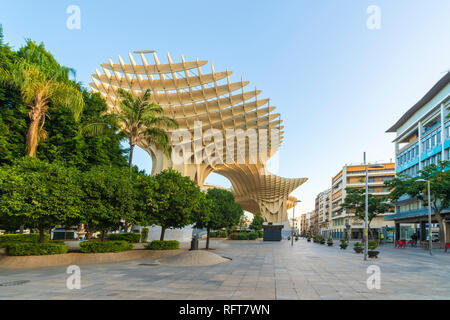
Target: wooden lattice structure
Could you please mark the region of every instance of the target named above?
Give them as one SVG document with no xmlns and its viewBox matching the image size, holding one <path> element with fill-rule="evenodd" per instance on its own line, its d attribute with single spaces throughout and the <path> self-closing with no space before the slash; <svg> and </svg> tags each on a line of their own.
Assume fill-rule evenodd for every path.
<svg viewBox="0 0 450 320">
<path fill-rule="evenodd" d="M 162 151 L 142 140 L 137 144 L 152 156 L 152 175 L 170 167 L 193 179 L 201 187 L 210 173 L 215 172 L 229 178 L 237 202 L 241 204 L 245 210 L 262 216 L 266 221 L 278 223 L 287 221 L 287 210 L 296 205 L 296 198 L 288 195 L 307 180 L 307 178 L 292 179 L 279 177 L 268 172 L 265 164 L 277 151 L 283 138 L 283 127 L 279 114 L 271 112 L 276 108 L 271 106 L 269 99 L 258 99 L 259 90 L 243 90 L 250 83 L 246 81 L 230 82 L 231 71 L 215 72 L 213 64 L 210 73 L 204 73 L 201 68 L 209 62 L 199 60 L 186 62 L 182 55 L 181 62 L 174 63 L 168 53 L 168 64 L 161 64 L 155 52 L 141 51 L 136 53 L 140 56 L 141 64 L 136 63 L 131 52 L 129 55 L 130 63 L 126 64 L 120 56 L 118 65 L 110 59 L 108 63 L 101 64 L 103 73 L 98 70 L 92 76 L 93 81 L 90 85 L 94 92 L 99 92 L 106 100 L 110 112 L 116 112 L 119 103 L 117 88 L 128 89 L 135 97 L 147 89 L 152 90 L 152 99 L 162 107 L 166 115 L 176 119 L 181 130 L 189 132 L 194 138 L 188 141 L 180 140 L 173 144 L 178 146 L 189 145 L 194 150 L 189 160 L 178 163 L 164 156 Z M 204 134 L 211 129 L 222 133 L 222 138 L 214 137 L 212 152 L 203 139 L 195 138 L 196 128 Z M 227 130 L 240 131 L 253 132 L 253 136 L 249 135 L 244 139 L 245 143 L 235 143 L 228 146 Z M 193 159 L 206 152 L 223 161 L 200 161 Z M 154 64 L 149 64 L 146 58 L 146 53 L 153 53 Z M 264 145 L 260 143 L 265 137 L 268 142 Z M 175 138 L 175 131 L 170 131 L 171 136 Z M 225 159 L 231 153 L 233 157 Z"/>
</svg>

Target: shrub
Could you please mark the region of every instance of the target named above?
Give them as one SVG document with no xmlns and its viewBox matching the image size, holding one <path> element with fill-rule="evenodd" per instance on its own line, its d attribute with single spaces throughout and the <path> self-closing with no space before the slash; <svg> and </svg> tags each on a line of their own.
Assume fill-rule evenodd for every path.
<svg viewBox="0 0 450 320">
<path fill-rule="evenodd" d="M 248 233 L 248 239 L 251 240 L 256 240 L 258 237 L 258 233 L 256 232 L 252 232 Z"/>
<path fill-rule="evenodd" d="M 265 231 L 262 230 L 258 231 L 258 234 L 259 238 L 263 238 L 264 236 L 264 232 Z"/>
<path fill-rule="evenodd" d="M 81 252 L 86 253 L 99 253 L 116 252 L 120 252 L 133 249 L 133 244 L 128 242 L 124 240 L 109 240 L 105 241 L 88 241 L 80 242 Z"/>
<path fill-rule="evenodd" d="M 362 243 L 360 242 L 355 242 L 354 245 L 355 248 L 361 248 L 362 247 Z"/>
<path fill-rule="evenodd" d="M 174 250 L 179 249 L 180 245 L 180 244 L 178 241 L 174 240 L 163 240 L 165 241 L 158 240 L 154 240 L 145 247 L 146 249 L 153 250 Z"/>
<path fill-rule="evenodd" d="M 378 246 L 378 241 L 369 241 L 368 244 L 368 249 L 374 251 L 372 250 L 376 250 Z"/>
<path fill-rule="evenodd" d="M 145 243 L 146 242 L 147 242 L 149 232 L 149 228 L 144 227 L 141 231 L 141 241 Z"/>
<path fill-rule="evenodd" d="M 243 232 L 239 232 L 241 233 L 238 233 L 238 237 L 237 240 L 248 240 L 249 238 L 248 233 Z"/>
<path fill-rule="evenodd" d="M 55 242 L 38 243 L 30 242 L 24 242 L 22 243 L 18 242 L 13 243 L 9 243 L 6 247 L 6 251 L 7 255 L 14 256 L 23 256 L 42 255 L 46 255 L 63 254 L 68 252 L 69 247 L 63 243 Z"/>
<path fill-rule="evenodd" d="M 40 238 L 40 234 L 3 234 L 5 235 L 0 235 L 0 244 L 4 243 L 17 242 L 39 242 Z M 45 234 L 44 237 L 44 241 L 47 242 L 51 239 L 49 234 Z"/>
<path fill-rule="evenodd" d="M 130 243 L 139 243 L 141 238 L 141 233 L 111 233 L 107 235 L 107 239 L 110 240 L 116 241 L 121 240 L 126 241 Z"/>
<path fill-rule="evenodd" d="M 234 232 L 230 234 L 230 239 L 233 240 L 238 240 L 238 233 L 236 232 Z"/>
<path fill-rule="evenodd" d="M 210 233 L 210 237 L 213 238 L 227 238 L 228 235 L 226 231 L 221 230 L 219 231 L 211 231 Z"/>
<path fill-rule="evenodd" d="M 327 243 L 329 243 L 333 244 L 333 240 L 330 236 L 327 241 Z"/>
</svg>

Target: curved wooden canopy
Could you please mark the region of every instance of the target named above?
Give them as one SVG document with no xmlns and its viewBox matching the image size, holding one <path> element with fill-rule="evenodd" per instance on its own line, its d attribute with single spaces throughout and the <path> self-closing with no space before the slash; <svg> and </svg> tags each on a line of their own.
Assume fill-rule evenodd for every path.
<svg viewBox="0 0 450 320">
<path fill-rule="evenodd" d="M 270 106 L 270 99 L 257 99 L 261 91 L 255 89 L 244 91 L 249 81 L 230 82 L 231 71 L 215 72 L 213 64 L 210 73 L 203 74 L 202 67 L 209 62 L 199 60 L 186 62 L 182 55 L 181 62 L 173 63 L 170 55 L 167 54 L 168 64 L 161 64 L 156 53 L 152 51 L 154 63 L 149 65 L 143 50 L 139 54 L 141 61 L 140 65 L 136 63 L 131 52 L 129 56 L 130 63 L 126 64 L 119 55 L 119 63 L 115 63 L 110 59 L 108 63 L 101 64 L 103 73 L 98 70 L 92 76 L 91 88 L 94 92 L 98 92 L 105 98 L 110 112 L 117 112 L 119 103 L 117 89 L 122 88 L 137 96 L 147 89 L 152 90 L 152 99 L 163 108 L 164 114 L 177 120 L 180 128 L 190 133 L 192 138 L 188 141 L 177 141 L 178 146 L 193 147 L 194 151 L 187 161 L 176 163 L 167 157 L 153 145 L 149 144 L 143 139 L 137 144 L 152 156 L 152 175 L 171 167 L 194 180 L 201 187 L 210 173 L 215 172 L 229 178 L 237 202 L 241 204 L 245 210 L 260 215 L 268 222 L 287 222 L 287 210 L 296 205 L 296 198 L 288 195 L 305 182 L 307 178 L 288 179 L 267 172 L 266 163 L 278 150 L 283 138 L 283 128 L 279 113 L 273 113 L 275 107 Z M 240 130 L 251 134 L 240 143 L 227 144 L 235 138 L 226 136 L 227 130 Z M 205 135 L 211 128 L 222 133 L 221 137 L 214 136 L 214 141 L 210 144 L 205 143 Z M 199 162 L 194 161 L 195 157 L 206 152 L 215 157 L 215 162 L 204 159 Z M 203 134 L 200 138 L 195 136 L 195 128 L 200 128 Z M 266 146 L 261 147 L 260 140 L 268 135 Z M 225 157 L 231 150 L 233 155 L 230 159 Z M 169 131 L 173 139 L 176 131 Z M 271 132 L 276 132 L 275 138 L 271 137 Z M 252 140 L 251 133 L 256 140 Z"/>
</svg>

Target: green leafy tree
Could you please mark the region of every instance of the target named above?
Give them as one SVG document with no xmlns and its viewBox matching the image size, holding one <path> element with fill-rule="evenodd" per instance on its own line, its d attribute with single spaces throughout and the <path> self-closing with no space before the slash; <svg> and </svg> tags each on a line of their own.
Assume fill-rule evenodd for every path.
<svg viewBox="0 0 450 320">
<path fill-rule="evenodd" d="M 416 177 L 412 177 L 402 174 L 391 180 L 385 182 L 385 185 L 389 187 L 390 191 L 388 198 L 394 202 L 404 195 L 423 201 L 424 206 L 428 207 L 428 197 L 427 182 L 417 182 L 418 179 L 430 180 L 430 185 L 431 207 L 435 217 L 439 224 L 440 228 L 440 239 L 441 247 L 444 247 L 446 243 L 444 225 L 445 223 L 443 210 L 448 208 L 450 205 L 450 172 L 448 169 L 450 165 L 450 161 L 439 161 L 438 164 L 432 164 L 419 171 L 418 175 Z"/>
<path fill-rule="evenodd" d="M 81 187 L 84 192 L 83 203 L 83 213 L 81 222 L 85 224 L 89 239 L 95 231 L 100 231 L 104 241 L 106 232 L 112 230 L 116 230 L 122 227 L 125 222 L 130 223 L 136 222 L 137 218 L 137 199 L 133 183 L 134 179 L 130 179 L 127 168 L 118 168 L 101 166 L 97 166 L 84 173 L 81 182 Z"/>
<path fill-rule="evenodd" d="M 207 241 L 206 248 L 209 249 L 210 230 L 218 230 L 224 228 L 230 228 L 239 222 L 243 214 L 242 207 L 236 203 L 232 192 L 222 189 L 214 188 L 208 190 L 206 198 L 210 201 L 210 211 L 209 220 L 205 223 L 198 223 L 197 227 L 207 229 Z"/>
<path fill-rule="evenodd" d="M 193 221 L 195 224 L 195 228 L 200 229 L 207 228 L 207 234 L 206 249 L 209 249 L 210 241 L 210 229 L 211 231 L 210 223 L 212 218 L 213 220 L 212 207 L 213 205 L 211 199 L 208 198 L 206 194 L 202 192 L 199 196 L 199 200 L 196 207 L 194 207 L 193 214 Z"/>
<path fill-rule="evenodd" d="M 169 228 L 182 228 L 193 223 L 196 210 L 199 210 L 200 202 L 202 199 L 202 192 L 189 177 L 183 176 L 178 172 L 169 168 L 154 176 L 151 182 L 147 185 L 146 189 L 148 209 L 147 223 L 158 225 L 162 227 L 160 240 L 164 240 L 165 231 Z"/>
<path fill-rule="evenodd" d="M 48 114 L 49 105 L 69 107 L 72 112 L 75 120 L 78 120 L 85 104 L 81 92 L 73 82 L 69 81 L 69 74 L 71 70 L 65 67 L 60 66 L 44 48 L 42 44 L 38 46 L 33 42 L 28 40 L 26 46 L 19 51 L 19 59 L 8 69 L 0 68 L 0 84 L 5 85 L 11 88 L 19 91 L 23 102 L 28 108 L 29 123 L 26 136 L 26 154 L 31 157 L 35 157 L 37 148 L 41 139 L 45 140 L 48 136 L 47 132 L 44 127 Z"/>
<path fill-rule="evenodd" d="M 84 132 L 89 135 L 96 135 L 114 127 L 117 127 L 124 134 L 128 141 L 130 146 L 129 155 L 129 167 L 132 167 L 133 152 L 135 147 L 139 140 L 144 140 L 148 143 L 157 147 L 163 150 L 166 156 L 170 157 L 171 153 L 171 144 L 166 129 L 178 128 L 178 123 L 174 119 L 164 116 L 162 107 L 151 101 L 151 91 L 148 89 L 141 95 L 135 98 L 131 93 L 123 89 L 119 89 L 118 94 L 120 98 L 119 108 L 118 112 L 109 114 L 106 122 L 95 122 L 88 125 L 84 128 Z"/>
<path fill-rule="evenodd" d="M 360 189 L 356 188 L 346 188 L 346 197 L 344 201 L 341 206 L 344 209 L 349 211 L 355 215 L 359 219 L 363 221 L 365 220 L 365 189 L 363 188 Z M 368 198 L 368 230 L 373 239 L 373 233 L 370 228 L 370 225 L 373 219 L 380 214 L 386 213 L 391 210 L 391 207 L 386 201 L 383 197 L 375 196 L 369 193 Z"/>
<path fill-rule="evenodd" d="M 81 218 L 81 205 L 82 193 L 78 182 L 79 172 L 75 169 L 64 167 L 56 162 L 51 164 L 34 158 L 26 158 L 19 161 L 12 166 L 6 166 L 2 167 L 0 178 L 0 213 L 3 218 L 11 217 L 15 222 L 31 228 L 38 228 L 40 235 L 40 241 L 44 242 L 44 232 L 60 224 L 71 223 Z"/>
<path fill-rule="evenodd" d="M 262 216 L 254 215 L 253 221 L 252 222 L 249 227 L 252 230 L 259 231 L 263 229 L 264 218 L 260 217 Z"/>
</svg>

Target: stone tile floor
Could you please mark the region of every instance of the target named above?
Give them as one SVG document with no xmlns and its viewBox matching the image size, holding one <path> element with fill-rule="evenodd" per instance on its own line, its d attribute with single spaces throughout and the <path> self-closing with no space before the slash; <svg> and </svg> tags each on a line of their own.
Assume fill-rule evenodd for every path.
<svg viewBox="0 0 450 320">
<path fill-rule="evenodd" d="M 450 254 L 437 249 L 431 258 L 425 250 L 416 248 L 396 249 L 390 244 L 380 247 L 380 258 L 363 262 L 363 255 L 354 253 L 350 246 L 347 250 L 340 250 L 336 244 L 332 247 L 307 242 L 301 238 L 292 248 L 289 241 L 275 242 L 250 242 L 212 241 L 212 247 L 218 249 L 212 252 L 234 259 L 231 262 L 214 266 L 199 267 L 147 266 L 140 264 L 152 264 L 154 260 L 144 260 L 94 265 L 81 265 L 81 290 L 67 290 L 65 281 L 69 276 L 66 272 L 66 267 L 45 268 L 30 270 L 0 271 L 0 299 L 166 299 L 219 300 L 261 299 L 265 300 L 280 299 L 408 299 L 443 299 L 450 300 Z M 366 269 L 371 265 L 377 265 L 381 271 L 381 289 L 368 289 L 366 283 L 369 276 Z M 1 286 L 2 283 L 29 279 L 29 282 L 14 286 Z"/>
</svg>

